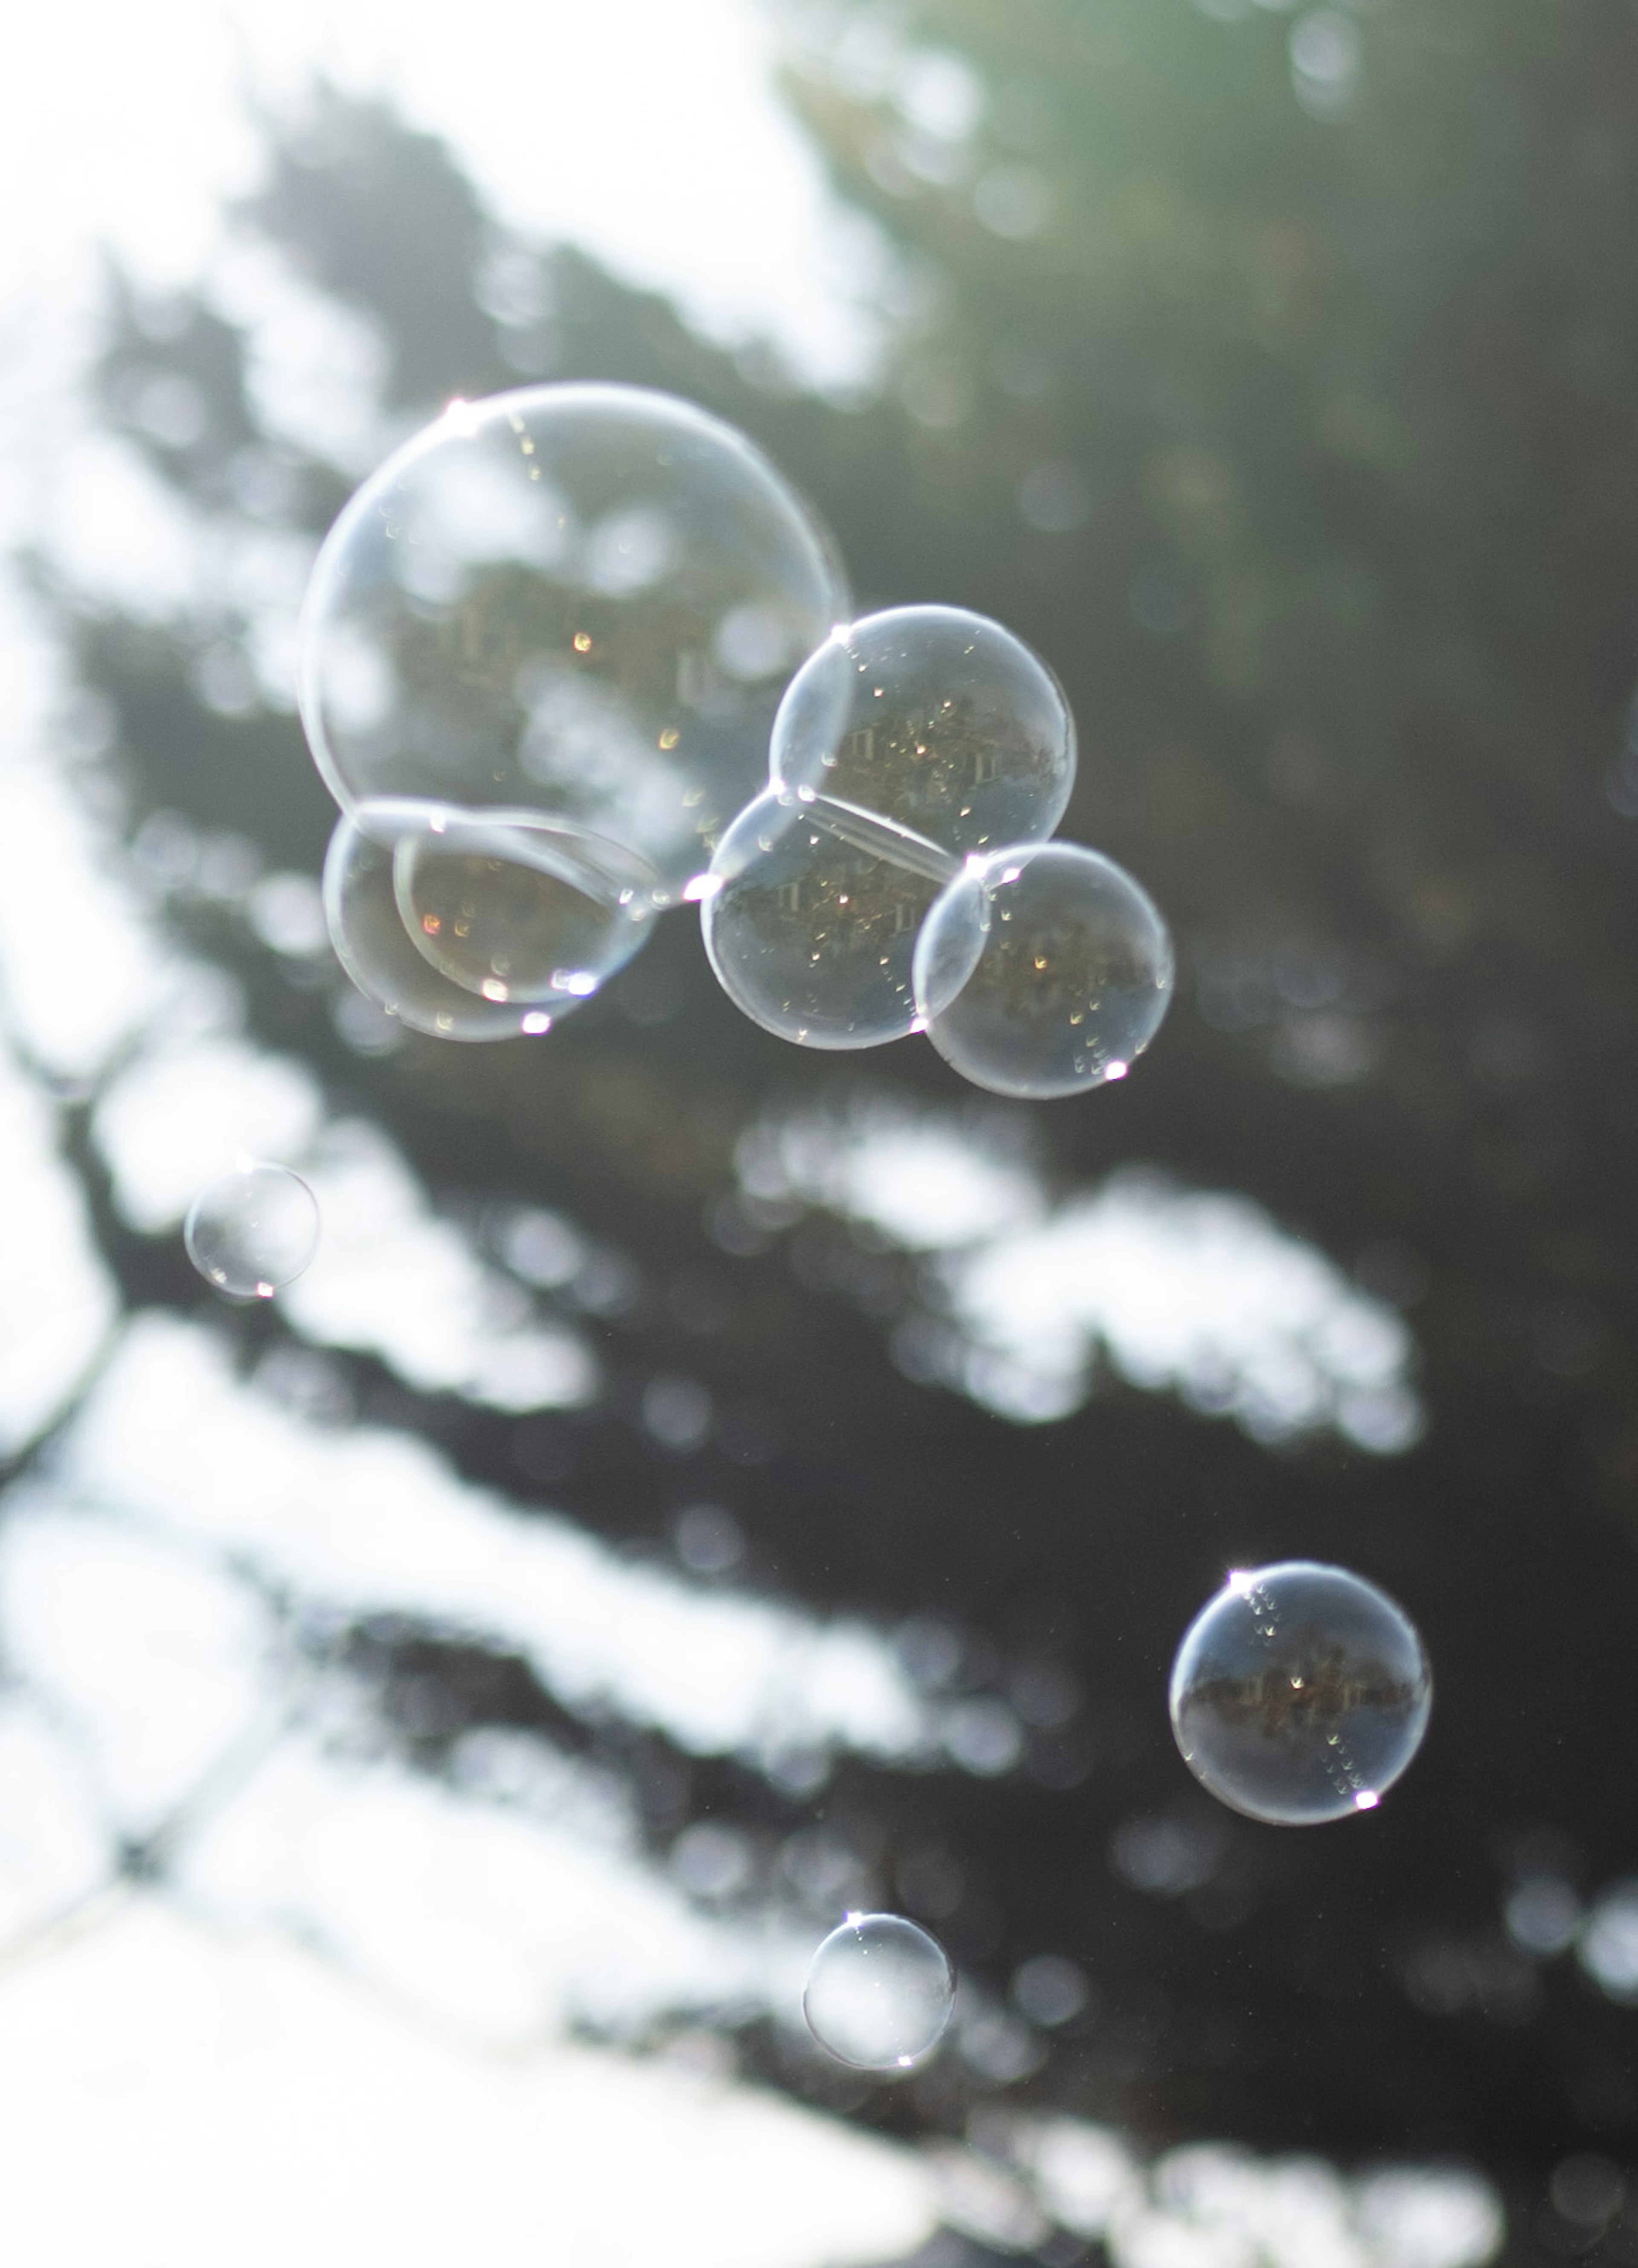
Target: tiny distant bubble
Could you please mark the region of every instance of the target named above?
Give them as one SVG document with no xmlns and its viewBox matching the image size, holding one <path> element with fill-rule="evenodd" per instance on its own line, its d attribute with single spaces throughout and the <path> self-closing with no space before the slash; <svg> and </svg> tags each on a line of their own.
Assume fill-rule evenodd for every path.
<svg viewBox="0 0 1638 2268">
<path fill-rule="evenodd" d="M 237 1300 L 265 1299 L 301 1274 L 314 1257 L 320 1233 L 320 1211 L 312 1189 L 299 1175 L 282 1166 L 257 1162 L 240 1166 L 212 1181 L 195 1198 L 184 1220 L 184 1246 L 194 1266 L 211 1286 Z"/>
<path fill-rule="evenodd" d="M 1170 1679 L 1169 1715 L 1179 1750 L 1194 1776 L 1217 1799 L 1251 1819 L 1281 1826 L 1319 1823 L 1375 1809 L 1417 1754 L 1432 1710 L 1432 1673 L 1420 1635 L 1402 1610 L 1383 1591 L 1347 1571 L 1304 1561 L 1234 1572 L 1192 1624 L 1178 1649 Z"/>
<path fill-rule="evenodd" d="M 820 1944 L 810 1965 L 802 2003 L 807 2026 L 817 2043 L 836 2059 L 857 2068 L 887 2072 L 911 2070 L 935 2047 L 950 2019 L 956 1989 L 954 1973 L 944 1950 L 929 1933 L 904 1918 L 885 1913 L 852 1914 Z"/>
</svg>

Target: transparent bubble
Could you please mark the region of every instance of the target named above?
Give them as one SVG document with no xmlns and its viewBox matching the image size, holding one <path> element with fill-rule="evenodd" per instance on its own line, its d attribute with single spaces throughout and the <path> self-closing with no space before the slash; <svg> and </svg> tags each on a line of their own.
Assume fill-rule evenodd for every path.
<svg viewBox="0 0 1638 2268">
<path fill-rule="evenodd" d="M 964 855 L 1051 836 L 1074 784 L 1075 727 L 1063 692 L 1047 667 L 1008 630 L 982 616 L 941 606 L 918 606 L 876 614 L 836 631 L 793 677 L 774 722 L 770 769 L 776 783 L 871 811 L 948 850 Z"/>
<path fill-rule="evenodd" d="M 814 1955 L 803 1996 L 803 2011 L 809 2030 L 820 2046 L 839 2060 L 856 2067 L 884 2071 L 909 2069 L 937 2043 L 949 2020 L 956 1986 L 948 1959 L 936 1940 L 914 1923 L 892 1914 L 852 1914 L 824 1940 Z"/>
<path fill-rule="evenodd" d="M 393 845 L 393 883 L 397 909 L 413 945 L 441 976 L 490 1001 L 542 1004 L 558 1009 L 590 996 L 646 942 L 653 921 L 656 877 L 646 863 L 579 830 L 520 813 L 472 814 L 431 806 L 421 824 L 404 827 Z"/>
<path fill-rule="evenodd" d="M 215 1179 L 196 1197 L 186 1216 L 183 1231 L 186 1251 L 198 1272 L 217 1289 L 238 1299 L 267 1298 L 303 1272 L 314 1257 L 319 1239 L 320 1218 L 316 1199 L 306 1182 L 291 1169 L 272 1163 L 246 1162 Z"/>
<path fill-rule="evenodd" d="M 437 1038 L 465 1042 L 496 1041 L 548 1030 L 569 1003 L 554 1011 L 527 1003 L 491 1001 L 452 981 L 423 955 L 401 916 L 395 887 L 395 850 L 406 832 L 424 831 L 428 812 L 425 805 L 383 800 L 361 806 L 354 816 L 343 816 L 332 835 L 322 881 L 328 932 L 343 967 L 360 992 L 410 1028 Z"/>
<path fill-rule="evenodd" d="M 753 1020 L 786 1040 L 825 1049 L 860 1049 L 903 1037 L 916 1025 L 911 960 L 920 924 L 957 864 L 928 843 L 864 814 L 849 813 L 775 786 L 750 804 L 718 845 L 702 907 L 702 930 L 711 964 L 728 996 Z"/>
<path fill-rule="evenodd" d="M 936 1049 L 956 1071 L 982 1087 L 1009 1096 L 1047 1098 L 1066 1095 L 1122 1077 L 1157 1030 L 1170 999 L 1175 964 L 1167 926 L 1145 891 L 1111 861 L 1076 844 L 1015 845 L 970 864 L 941 895 L 923 926 L 914 953 L 914 987 L 919 1015 Z"/>
<path fill-rule="evenodd" d="M 825 534 L 774 469 L 742 436 L 685 402 L 629 387 L 581 384 L 529 387 L 473 405 L 458 403 L 389 459 L 352 498 L 321 549 L 303 617 L 300 693 L 303 718 L 318 765 L 344 809 L 385 797 L 451 803 L 472 810 L 522 808 L 579 825 L 648 859 L 674 894 L 704 865 L 717 836 L 763 784 L 771 724 L 789 675 L 847 611 L 845 582 Z"/>
<path fill-rule="evenodd" d="M 1345 1570 L 1304 1562 L 1291 1562 L 1235 1574 L 1189 1626 L 1174 1662 L 1169 1690 L 1170 1719 L 1180 1751 L 1196 1778 L 1221 1801 L 1251 1818 L 1274 1824 L 1316 1824 L 1373 1808 L 1413 1759 L 1429 1720 L 1432 1673 L 1420 1636 L 1403 1611 L 1379 1589 Z"/>
</svg>

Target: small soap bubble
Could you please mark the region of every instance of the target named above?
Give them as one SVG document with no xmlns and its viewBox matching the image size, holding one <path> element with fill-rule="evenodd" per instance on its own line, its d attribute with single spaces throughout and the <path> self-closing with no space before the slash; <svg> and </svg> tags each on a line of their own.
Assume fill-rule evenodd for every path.
<svg viewBox="0 0 1638 2268">
<path fill-rule="evenodd" d="M 446 977 L 418 949 L 401 916 L 395 888 L 395 853 L 402 834 L 424 827 L 426 806 L 383 800 L 341 819 L 332 835 L 322 880 L 325 918 L 330 939 L 343 968 L 360 993 L 408 1027 L 436 1038 L 464 1042 L 494 1041 L 546 1031 L 570 1004 L 550 1010 L 529 1003 L 491 1001 Z"/>
<path fill-rule="evenodd" d="M 846 812 L 773 786 L 748 807 L 719 844 L 701 904 L 703 936 L 712 967 L 730 998 L 754 1021 L 787 1041 L 827 1050 L 863 1049 L 904 1036 L 916 1024 L 911 959 L 919 926 L 956 864 L 934 847 L 865 814 Z"/>
<path fill-rule="evenodd" d="M 320 1230 L 319 1209 L 314 1193 L 303 1179 L 286 1167 L 247 1161 L 215 1179 L 196 1197 L 185 1218 L 184 1246 L 195 1268 L 212 1286 L 238 1300 L 265 1299 L 304 1272 L 316 1252 Z"/>
<path fill-rule="evenodd" d="M 1052 843 L 1012 846 L 970 864 L 938 898 L 920 932 L 914 953 L 914 986 L 919 1013 L 933 1044 L 952 1067 L 979 1086 L 1004 1095 L 1033 1098 L 1063 1097 L 1121 1078 L 1155 1035 L 1169 1005 L 1174 978 L 1174 955 L 1165 923 L 1145 891 L 1112 861 L 1079 845 Z"/>
<path fill-rule="evenodd" d="M 814 1955 L 803 1996 L 803 2012 L 809 2031 L 820 2046 L 838 2060 L 858 2068 L 882 2071 L 910 2070 L 933 2048 L 948 2025 L 956 1984 L 948 1959 L 936 1940 L 915 1924 L 894 1914 L 852 1914 L 824 1940 Z"/>
<path fill-rule="evenodd" d="M 440 975 L 488 1001 L 542 1004 L 559 1011 L 591 996 L 646 942 L 653 920 L 658 878 L 645 862 L 578 830 L 522 813 L 474 814 L 429 806 L 424 825 L 405 827 L 394 845 L 393 881 L 398 911 L 413 945 Z"/>
<path fill-rule="evenodd" d="M 1413 1759 L 1424 1734 L 1431 1709 L 1432 1672 L 1418 1631 L 1398 1607 L 1375 1586 L 1344 1570 L 1304 1561 L 1234 1573 L 1185 1632 L 1172 1669 L 1169 1693 L 1170 1720 L 1182 1756 L 1205 1788 L 1229 1808 L 1269 1824 L 1317 1824 L 1373 1808 Z"/>
<path fill-rule="evenodd" d="M 302 620 L 300 685 L 302 717 L 318 766 L 343 809 L 387 797 L 451 803 L 473 810 L 528 809 L 585 828 L 650 861 L 675 895 L 705 865 L 718 835 L 763 783 L 771 722 L 791 673 L 846 614 L 845 585 L 828 537 L 778 475 L 744 437 L 687 402 L 625 386 L 579 384 L 529 387 L 476 403 L 458 403 L 393 455 L 349 502 L 320 551 Z"/>
<path fill-rule="evenodd" d="M 1046 666 L 1007 630 L 987 618 L 944 606 L 917 606 L 881 612 L 834 632 L 793 677 L 775 719 L 769 757 L 775 783 L 874 813 L 948 850 L 963 856 L 1050 836 L 1066 805 L 1076 771 L 1075 733 L 1066 696 Z"/>
</svg>

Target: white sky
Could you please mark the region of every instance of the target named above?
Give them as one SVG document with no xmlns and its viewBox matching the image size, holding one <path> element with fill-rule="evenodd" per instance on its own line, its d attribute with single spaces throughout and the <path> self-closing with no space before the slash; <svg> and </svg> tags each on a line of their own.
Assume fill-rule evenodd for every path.
<svg viewBox="0 0 1638 2268">
<path fill-rule="evenodd" d="M 719 336 L 772 334 L 799 368 L 820 379 L 847 380 L 868 362 L 874 329 L 864 299 L 880 272 L 880 251 L 865 225 L 842 210 L 772 86 L 773 39 L 759 0 L 468 0 L 454 10 L 424 0 L 85 0 L 75 9 L 29 9 L 9 24 L 0 90 L 0 313 L 61 295 L 64 271 L 100 239 L 158 284 L 195 275 L 218 237 L 221 201 L 253 183 L 259 153 L 246 98 L 278 107 L 323 75 L 349 92 L 387 95 L 410 123 L 443 136 L 499 217 L 528 232 L 578 241 L 631 280 L 675 292 L 696 322 Z"/>
</svg>

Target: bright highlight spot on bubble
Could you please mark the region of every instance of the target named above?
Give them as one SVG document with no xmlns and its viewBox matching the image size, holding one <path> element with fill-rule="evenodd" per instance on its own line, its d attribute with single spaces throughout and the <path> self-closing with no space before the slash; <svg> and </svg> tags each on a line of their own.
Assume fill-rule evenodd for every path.
<svg viewBox="0 0 1638 2268">
<path fill-rule="evenodd" d="M 1067 1095 L 1124 1077 L 1158 1030 L 1170 1000 L 1176 967 L 1167 925 L 1146 892 L 1114 862 L 1077 844 L 1047 843 L 1008 847 L 984 861 L 970 861 L 938 899 L 917 939 L 913 964 L 916 1002 L 931 1042 L 953 1068 L 978 1086 L 1004 1095 L 1040 1099 Z"/>
<path fill-rule="evenodd" d="M 236 1299 L 267 1298 L 305 1271 L 316 1252 L 320 1230 L 319 1207 L 312 1190 L 300 1176 L 282 1165 L 244 1163 L 213 1181 L 195 1197 L 184 1221 L 184 1246 L 196 1269 L 211 1285 Z"/>
<path fill-rule="evenodd" d="M 825 1939 L 814 1955 L 803 1995 L 803 2012 L 809 2031 L 818 2044 L 837 2059 L 857 2068 L 888 2072 L 911 2069 L 935 2046 L 949 2021 L 956 1984 L 947 1955 L 933 1937 L 912 1922 L 892 1914 L 854 1914 Z"/>
<path fill-rule="evenodd" d="M 1274 1825 L 1317 1824 L 1373 1808 L 1413 1761 L 1425 1733 L 1433 1699 L 1431 1668 L 1420 1636 L 1402 1610 L 1378 1588 L 1347 1571 L 1306 1562 L 1291 1562 L 1234 1573 L 1189 1627 L 1174 1662 L 1169 1695 L 1172 1728 L 1184 1760 L 1209 1793 L 1243 1815 Z"/>
</svg>

